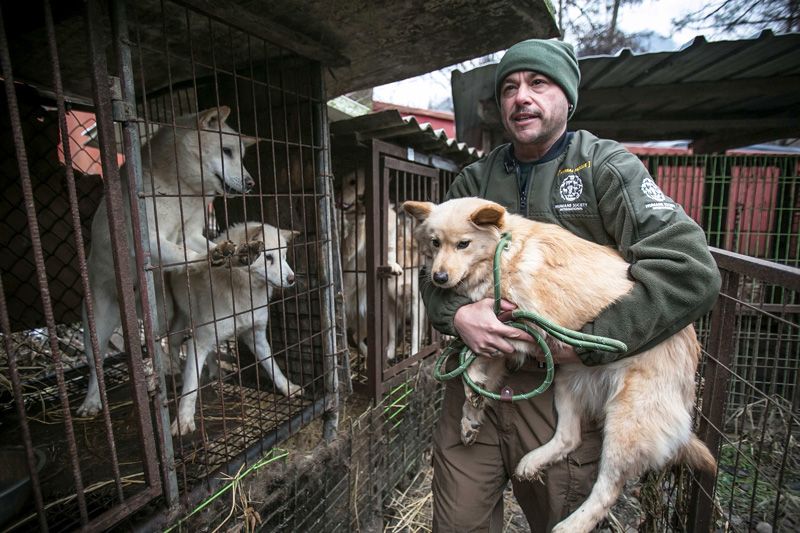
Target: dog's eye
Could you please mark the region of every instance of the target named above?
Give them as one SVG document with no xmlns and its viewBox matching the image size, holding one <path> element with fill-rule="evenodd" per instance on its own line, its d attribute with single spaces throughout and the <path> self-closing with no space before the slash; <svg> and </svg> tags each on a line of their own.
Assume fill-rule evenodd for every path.
<svg viewBox="0 0 800 533">
<path fill-rule="evenodd" d="M 228 157 L 232 157 L 232 151 L 230 148 L 224 147 L 223 146 L 223 151 L 224 155 Z"/>
<path fill-rule="evenodd" d="M 268 262 L 270 265 L 274 263 L 274 256 L 271 254 L 267 254 L 265 257 Z"/>
<path fill-rule="evenodd" d="M 462 240 L 457 243 L 457 249 L 464 249 L 468 247 L 471 241 L 467 240 Z"/>
<path fill-rule="evenodd" d="M 434 248 L 438 248 L 440 247 L 440 243 L 439 239 L 435 238 L 432 238 L 431 240 L 431 244 Z"/>
</svg>

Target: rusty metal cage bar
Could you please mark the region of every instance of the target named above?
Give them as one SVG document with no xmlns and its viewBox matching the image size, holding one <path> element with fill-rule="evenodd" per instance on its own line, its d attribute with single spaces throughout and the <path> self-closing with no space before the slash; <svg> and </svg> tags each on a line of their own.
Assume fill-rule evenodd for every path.
<svg viewBox="0 0 800 533">
<path fill-rule="evenodd" d="M 161 476 L 165 498 L 169 508 L 177 504 L 178 490 L 172 442 L 168 432 L 169 424 L 169 414 L 166 401 L 166 384 L 164 368 L 165 363 L 161 358 L 161 351 L 156 349 L 152 317 L 158 317 L 163 321 L 158 312 L 151 260 L 152 254 L 149 240 L 141 237 L 133 242 L 141 269 L 137 269 L 139 287 L 145 290 L 139 290 L 143 312 L 144 335 L 154 374 L 153 379 L 158 381 L 154 389 L 153 405 L 159 445 Z M 131 212 L 136 214 L 140 236 L 149 235 L 145 202 L 141 196 L 143 192 L 143 181 L 139 129 L 134 117 L 136 103 L 133 73 L 133 64 L 127 20 L 125 0 L 113 0 L 111 7 L 111 23 L 120 77 L 120 121 L 122 125 L 126 170 Z"/>
<path fill-rule="evenodd" d="M 34 251 L 38 281 L 47 327 L 52 339 L 55 339 L 55 322 L 53 317 L 37 220 L 21 122 L 17 105 L 10 54 L 5 30 L 6 24 L 0 9 L 0 59 L 6 92 L 8 110 L 14 137 L 14 145 L 21 179 L 29 230 Z M 83 483 L 77 452 L 74 429 L 69 412 L 69 402 L 64 381 L 63 368 L 59 363 L 60 353 L 57 345 L 51 341 L 51 349 L 56 360 L 56 367 L 60 400 L 65 411 L 66 421 L 65 428 L 73 479 L 78 493 L 78 502 L 81 521 L 84 525 L 89 521 L 85 498 L 82 493 Z M 23 431 L 30 475 L 33 479 L 37 478 L 36 463 L 33 459 L 32 443 L 28 431 Z M 13 348 L 9 346 L 8 356 L 14 384 L 15 400 L 19 405 L 23 405 L 19 382 L 19 377 L 13 364 Z M 7 338 L 11 334 L 10 327 L 5 325 L 8 321 L 4 297 L 3 302 L 3 312 L 4 334 Z M 44 519 L 44 528 L 47 529 L 46 519 L 39 515 L 40 525 Z M 37 498 L 37 508 L 41 506 Z"/>
</svg>

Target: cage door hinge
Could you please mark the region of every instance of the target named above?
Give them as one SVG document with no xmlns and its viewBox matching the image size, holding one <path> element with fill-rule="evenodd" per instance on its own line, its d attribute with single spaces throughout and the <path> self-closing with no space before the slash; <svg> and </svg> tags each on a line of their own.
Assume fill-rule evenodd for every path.
<svg viewBox="0 0 800 533">
<path fill-rule="evenodd" d="M 128 122 L 134 120 L 136 117 L 134 106 L 123 99 L 121 87 L 121 83 L 119 77 L 109 76 L 109 84 L 111 96 L 112 112 L 112 117 L 115 122 Z"/>
</svg>

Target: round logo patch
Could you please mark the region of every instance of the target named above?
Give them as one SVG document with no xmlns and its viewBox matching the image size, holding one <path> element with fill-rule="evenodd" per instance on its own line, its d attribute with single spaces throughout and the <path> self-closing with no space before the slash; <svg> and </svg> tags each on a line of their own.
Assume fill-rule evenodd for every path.
<svg viewBox="0 0 800 533">
<path fill-rule="evenodd" d="M 652 178 L 648 177 L 644 179 L 641 188 L 642 192 L 647 196 L 653 200 L 658 201 L 663 201 L 665 198 L 665 196 L 661 190 Z"/>
<path fill-rule="evenodd" d="M 583 183 L 579 176 L 571 174 L 564 178 L 560 186 L 560 194 L 563 199 L 570 202 L 577 200 L 581 196 L 583 189 Z"/>
</svg>

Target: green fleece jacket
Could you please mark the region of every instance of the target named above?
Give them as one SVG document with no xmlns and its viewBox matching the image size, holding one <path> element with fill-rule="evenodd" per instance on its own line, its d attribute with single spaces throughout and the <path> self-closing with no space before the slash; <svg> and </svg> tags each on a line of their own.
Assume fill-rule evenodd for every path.
<svg viewBox="0 0 800 533">
<path fill-rule="evenodd" d="M 619 339 L 627 344 L 629 351 L 623 355 L 577 350 L 585 365 L 603 364 L 649 349 L 702 316 L 711 309 L 719 293 L 721 277 L 708 248 L 703 231 L 682 209 L 659 189 L 640 160 L 615 141 L 599 139 L 585 130 L 566 134 L 543 159 L 533 164 L 527 182 L 509 144 L 498 147 L 484 158 L 462 170 L 448 192 L 447 199 L 474 196 L 485 198 L 504 205 L 508 210 L 534 220 L 557 224 L 586 239 L 616 248 L 630 265 L 629 274 L 636 283 L 631 291 L 582 328 L 582 332 Z M 421 282 L 423 299 L 433 327 L 446 334 L 456 335 L 452 320 L 458 308 L 470 302 L 466 297 Z M 430 276 L 426 268 L 421 276 Z"/>
</svg>

